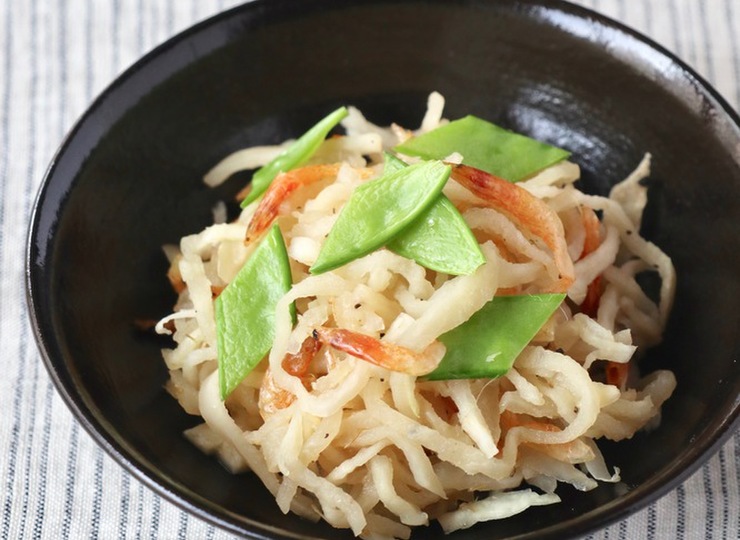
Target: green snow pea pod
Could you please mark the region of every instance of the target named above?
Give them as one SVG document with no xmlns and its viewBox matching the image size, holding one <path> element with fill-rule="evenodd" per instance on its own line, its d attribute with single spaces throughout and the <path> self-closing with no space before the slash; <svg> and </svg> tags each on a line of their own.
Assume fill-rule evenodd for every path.
<svg viewBox="0 0 740 540">
<path fill-rule="evenodd" d="M 391 172 L 358 187 L 345 205 L 328 235 L 310 272 L 316 274 L 331 270 L 365 255 L 386 244 L 411 223 L 426 209 L 435 202 L 450 174 L 450 167 L 438 161 L 428 161 L 419 163 Z"/>
<path fill-rule="evenodd" d="M 276 306 L 281 297 L 291 289 L 292 280 L 288 257 L 283 238 L 278 226 L 274 224 L 233 280 L 223 291 L 215 301 L 219 378 L 221 398 L 225 399 L 240 383 L 270 350 L 274 339 L 274 322 Z M 291 314 L 295 317 L 294 306 L 291 306 Z"/>
<path fill-rule="evenodd" d="M 315 152 L 324 140 L 331 129 L 335 127 L 349 113 L 345 107 L 340 107 L 321 120 L 298 139 L 289 147 L 267 164 L 255 172 L 252 178 L 250 191 L 242 202 L 241 207 L 245 207 L 263 194 L 277 174 L 296 168 L 306 162 Z"/>
<path fill-rule="evenodd" d="M 426 268 L 454 275 L 469 274 L 486 261 L 475 237 L 458 211 L 444 194 L 440 194 L 438 199 L 412 223 L 387 244 L 388 249 L 402 256 L 413 260 Z M 400 170 L 408 165 L 391 154 L 385 153 L 385 171 Z"/>
<path fill-rule="evenodd" d="M 408 166 L 408 164 L 403 161 L 396 156 L 388 152 L 384 152 L 384 173 L 386 174 L 390 172 L 398 171 Z"/>
<path fill-rule="evenodd" d="M 510 131 L 474 116 L 470 115 L 449 123 L 417 137 L 412 138 L 394 148 L 397 152 L 411 156 L 417 156 L 427 159 L 443 159 L 455 152 L 462 154 L 464 164 L 483 170 L 512 182 L 517 182 L 535 173 L 568 157 L 571 153 Z"/>
<path fill-rule="evenodd" d="M 429 380 L 463 379 L 470 378 L 494 378 L 506 374 L 520 353 L 564 300 L 566 294 L 539 294 L 537 295 L 504 296 L 496 297 L 485 305 L 466 322 L 442 335 L 438 339 L 446 345 L 447 351 L 437 368 L 424 377 Z"/>
<path fill-rule="evenodd" d="M 413 260 L 426 268 L 453 275 L 471 274 L 481 265 L 486 262 L 475 237 L 459 212 L 447 197 L 441 194 L 435 203 L 387 245 L 388 249 L 402 256 Z"/>
</svg>

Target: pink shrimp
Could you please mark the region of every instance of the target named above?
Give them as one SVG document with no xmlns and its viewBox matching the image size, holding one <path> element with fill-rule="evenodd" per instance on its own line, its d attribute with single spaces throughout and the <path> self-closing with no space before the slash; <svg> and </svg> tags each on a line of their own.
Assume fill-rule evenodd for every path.
<svg viewBox="0 0 740 540">
<path fill-rule="evenodd" d="M 265 419 L 279 410 L 287 407 L 295 401 L 295 396 L 290 392 L 278 386 L 275 382 L 270 369 L 268 368 L 263 378 L 259 393 L 258 405 L 261 417 Z M 308 372 L 311 363 L 320 347 L 320 343 L 313 337 L 308 337 L 303 343 L 299 351 L 294 354 L 286 354 L 282 361 L 282 366 L 285 371 L 294 376 L 299 377 L 305 387 L 309 388 L 313 378 Z"/>
<path fill-rule="evenodd" d="M 434 342 L 421 352 L 417 352 L 408 348 L 384 342 L 370 336 L 344 329 L 320 327 L 314 330 L 314 337 L 323 343 L 360 359 L 390 370 L 417 376 L 428 374 L 437 367 L 444 353 L 444 346 L 439 342 Z"/>
<path fill-rule="evenodd" d="M 313 360 L 320 348 L 320 342 L 312 336 L 304 340 L 299 351 L 294 354 L 286 354 L 282 362 L 282 366 L 285 371 L 294 376 L 303 377 L 307 374 L 311 361 Z"/>
<path fill-rule="evenodd" d="M 314 378 L 309 372 L 310 365 L 323 344 L 389 370 L 401 372 L 416 376 L 425 375 L 436 368 L 444 352 L 444 346 L 438 342 L 434 342 L 421 353 L 416 352 L 405 347 L 382 342 L 370 336 L 344 329 L 319 327 L 303 343 L 298 353 L 286 355 L 282 361 L 282 368 L 290 374 L 299 378 L 308 390 Z M 274 413 L 291 405 L 296 400 L 295 395 L 277 385 L 269 367 L 263 378 L 259 393 L 258 407 L 261 415 L 265 420 Z"/>
<path fill-rule="evenodd" d="M 328 178 L 336 177 L 341 164 L 332 164 L 326 165 L 322 164 L 303 167 L 279 174 L 272 182 L 264 194 L 249 224 L 246 236 L 246 243 L 257 237 L 268 228 L 279 212 L 280 204 L 299 188 Z"/>
<path fill-rule="evenodd" d="M 568 254 L 562 223 L 556 213 L 541 200 L 515 184 L 470 166 L 452 164 L 451 177 L 482 200 L 487 206 L 505 214 L 517 224 L 527 236 L 538 238 L 551 250 L 559 276 L 547 292 L 565 292 L 574 280 L 573 264 Z"/>
</svg>

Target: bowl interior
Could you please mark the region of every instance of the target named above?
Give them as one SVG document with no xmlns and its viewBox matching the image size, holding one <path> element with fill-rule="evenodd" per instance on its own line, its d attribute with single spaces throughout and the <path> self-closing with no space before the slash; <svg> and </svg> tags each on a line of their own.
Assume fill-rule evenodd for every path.
<svg viewBox="0 0 740 540">
<path fill-rule="evenodd" d="M 180 433 L 199 421 L 185 414 L 162 388 L 167 376 L 159 351 L 168 342 L 136 329 L 135 320 L 157 319 L 169 311 L 175 299 L 165 276 L 167 264 L 160 247 L 209 225 L 215 201 L 230 201 L 250 175 L 240 174 L 217 189 L 208 189 L 200 179 L 225 154 L 245 146 L 278 142 L 300 133 L 340 103 L 356 105 L 375 123 L 398 122 L 414 128 L 420 122 L 428 93 L 435 89 L 447 96 L 446 118 L 474 114 L 567 149 L 582 167 L 585 190 L 600 194 L 629 173 L 647 151 L 653 154 L 650 199 L 642 231 L 672 256 L 678 272 L 677 298 L 664 343 L 647 354 L 643 369 L 670 368 L 676 373 L 679 388 L 664 408 L 661 428 L 623 443 L 603 445 L 608 462 L 621 468 L 623 481 L 583 494 L 560 488 L 563 504 L 529 510 L 526 515 L 456 533 L 452 538 L 542 536 L 584 532 L 623 515 L 677 482 L 729 431 L 737 415 L 740 297 L 740 154 L 738 117 L 682 65 L 626 30 L 576 7 L 545 2 L 441 1 L 334 2 L 313 0 L 304 2 L 265 1 L 249 4 L 190 30 L 145 58 L 101 96 L 68 138 L 50 170 L 35 210 L 29 245 L 29 297 L 39 342 L 56 384 L 82 422 L 110 452 L 142 479 L 175 501 L 237 532 L 274 537 L 344 537 L 329 527 L 282 514 L 255 476 L 231 476 L 215 461 L 200 454 Z M 435 526 L 414 537 L 443 537 Z"/>
</svg>

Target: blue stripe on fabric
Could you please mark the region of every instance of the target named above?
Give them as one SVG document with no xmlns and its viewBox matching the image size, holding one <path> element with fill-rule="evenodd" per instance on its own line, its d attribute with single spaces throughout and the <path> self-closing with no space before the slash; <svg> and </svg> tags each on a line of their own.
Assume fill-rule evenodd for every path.
<svg viewBox="0 0 740 540">
<path fill-rule="evenodd" d="M 178 528 L 177 535 L 178 540 L 187 540 L 188 520 L 188 516 L 186 512 L 178 509 L 180 515 L 179 518 Z"/>
<path fill-rule="evenodd" d="M 627 536 L 627 520 L 622 520 L 619 524 L 618 530 L 618 534 L 617 536 L 618 540 L 626 540 Z"/>
<path fill-rule="evenodd" d="M 35 430 L 31 424 L 26 431 L 26 436 L 24 446 L 26 451 L 25 456 L 22 475 L 23 479 L 23 485 L 21 497 L 22 516 L 28 516 L 30 512 L 29 500 L 31 491 L 30 486 L 32 476 L 32 461 L 35 437 Z M 21 362 L 28 364 L 28 346 L 25 338 L 28 336 L 22 336 L 20 346 L 20 353 L 19 357 Z M 26 526 L 29 520 L 24 518 L 20 524 L 20 528 L 19 537 L 23 538 L 25 534 Z M 31 383 L 32 400 L 31 403 L 34 403 L 37 395 L 37 384 Z M 38 378 L 38 368 L 34 365 L 34 378 Z M 30 362 L 34 364 L 38 364 L 38 362 Z M 32 417 L 29 422 L 33 423 Z"/>
<path fill-rule="evenodd" d="M 686 502 L 686 495 L 684 485 L 679 485 L 676 491 L 677 499 L 677 511 L 676 534 L 676 539 L 681 540 L 685 538 L 686 528 L 685 524 Z"/>
<path fill-rule="evenodd" d="M 141 540 L 142 536 L 143 526 L 143 515 L 144 501 L 145 495 L 143 485 L 139 483 L 137 491 L 137 498 L 136 527 L 136 539 Z"/>
<path fill-rule="evenodd" d="M 721 529 L 724 535 L 727 533 L 729 524 L 729 515 L 730 511 L 729 506 L 729 502 L 730 496 L 727 484 L 727 466 L 725 452 L 727 447 L 723 447 L 719 453 L 720 477 L 720 485 L 722 505 L 721 512 L 722 510 Z"/>
<path fill-rule="evenodd" d="M 75 421 L 73 421 L 71 433 L 67 460 L 64 511 L 64 516 L 62 524 L 62 538 L 69 538 L 72 517 L 74 512 L 75 494 L 75 488 L 77 476 L 77 461 L 79 442 L 79 424 Z"/>
<path fill-rule="evenodd" d="M 702 477 L 704 492 L 704 498 L 706 503 L 705 514 L 705 519 L 707 535 L 707 538 L 712 538 L 712 534 L 714 529 L 715 517 L 714 493 L 709 472 L 709 464 L 705 464 L 702 468 Z"/>
<path fill-rule="evenodd" d="M 21 497 L 21 507 L 23 516 L 29 516 L 29 511 L 30 481 L 32 476 L 31 471 L 31 465 L 34 446 L 35 430 L 33 427 L 33 419 L 30 419 L 31 424 L 27 429 L 24 447 L 26 451 L 22 474 L 24 479 Z M 37 386 L 36 381 L 38 377 L 38 362 L 32 362 L 34 365 L 34 372 L 31 382 L 30 380 L 31 394 L 30 403 L 35 403 Z M 20 353 L 18 356 L 21 365 L 28 365 L 26 355 L 28 351 L 27 343 L 23 336 L 21 336 L 20 345 Z M 20 527 L 18 537 L 24 539 L 26 527 L 28 520 L 23 518 L 20 523 Z"/>
<path fill-rule="evenodd" d="M 48 470 L 51 430 L 51 417 L 52 413 L 51 406 L 53 398 L 54 389 L 50 380 L 48 379 L 45 390 L 45 399 L 43 415 L 44 422 L 42 431 L 41 456 L 38 472 L 40 476 L 37 492 L 40 503 L 35 518 L 33 530 L 33 538 L 41 538 L 44 524 L 46 501 Z M 35 363 L 39 363 L 38 357 Z"/>
<path fill-rule="evenodd" d="M 733 454 L 733 459 L 735 471 L 735 480 L 736 484 L 740 483 L 740 430 L 735 433 L 734 438 L 734 445 L 732 446 Z M 737 520 L 735 524 L 735 531 L 740 533 L 740 513 L 738 513 Z"/>
<path fill-rule="evenodd" d="M 647 512 L 648 516 L 647 521 L 647 538 L 653 538 L 655 537 L 657 517 L 656 503 L 649 505 Z"/>
<path fill-rule="evenodd" d="M 119 537 L 123 538 L 127 538 L 127 528 L 129 520 L 129 507 L 130 485 L 130 477 L 126 469 L 120 468 L 121 480 L 120 506 L 119 511 Z"/>
<path fill-rule="evenodd" d="M 158 540 L 159 536 L 159 528 L 161 505 L 161 501 L 159 495 L 153 494 L 152 515 L 152 523 L 151 534 L 150 536 L 151 540 Z"/>
<path fill-rule="evenodd" d="M 102 449 L 99 447 L 95 447 L 95 456 L 93 496 L 93 504 L 91 522 L 91 538 L 100 538 L 101 515 L 103 492 L 103 470 L 104 466 Z"/>
</svg>

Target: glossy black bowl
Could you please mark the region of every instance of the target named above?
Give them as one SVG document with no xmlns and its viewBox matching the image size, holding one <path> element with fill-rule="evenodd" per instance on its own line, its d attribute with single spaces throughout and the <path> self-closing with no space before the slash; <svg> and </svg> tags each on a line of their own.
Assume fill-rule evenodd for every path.
<svg viewBox="0 0 740 540">
<path fill-rule="evenodd" d="M 350 534 L 281 514 L 269 494 L 252 475 L 233 476 L 189 444 L 180 433 L 195 423 L 162 388 L 167 374 L 158 349 L 168 343 L 136 329 L 134 320 L 158 318 L 169 311 L 175 298 L 165 278 L 166 262 L 159 247 L 209 224 L 213 203 L 231 198 L 249 176 L 240 175 L 214 191 L 203 186 L 202 175 L 222 157 L 235 149 L 294 137 L 339 104 L 357 104 L 375 123 L 419 124 L 429 91 L 438 90 L 447 97 L 446 117 L 454 118 L 472 113 L 572 151 L 583 170 L 585 189 L 600 194 L 626 175 L 648 150 L 654 161 L 644 233 L 672 255 L 678 274 L 677 298 L 664 343 L 648 354 L 643 369 L 672 368 L 679 386 L 665 407 L 661 428 L 618 445 L 603 445 L 609 462 L 621 468 L 624 484 L 581 493 L 562 488 L 563 504 L 529 510 L 525 515 L 455 533 L 451 538 L 560 538 L 593 530 L 625 516 L 665 493 L 697 468 L 737 426 L 740 379 L 740 124 L 737 114 L 691 70 L 660 47 L 620 25 L 578 7 L 551 1 L 348 0 L 262 0 L 228 11 L 175 37 L 133 66 L 96 100 L 66 139 L 50 167 L 38 197 L 29 232 L 27 282 L 31 318 L 46 366 L 68 405 L 95 439 L 137 478 L 177 504 L 229 530 L 257 538 L 346 538 Z M 437 526 L 415 533 L 415 538 L 443 537 Z"/>
</svg>

